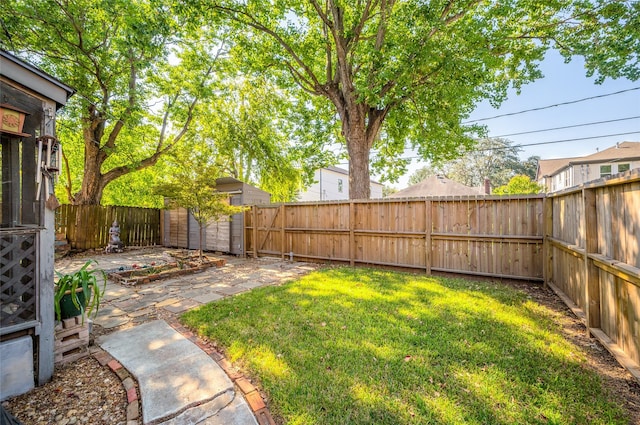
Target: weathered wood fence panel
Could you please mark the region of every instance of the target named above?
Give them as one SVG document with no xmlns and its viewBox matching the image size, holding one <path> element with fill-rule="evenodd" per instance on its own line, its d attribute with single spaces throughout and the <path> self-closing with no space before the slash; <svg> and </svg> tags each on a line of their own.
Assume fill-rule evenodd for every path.
<svg viewBox="0 0 640 425">
<path fill-rule="evenodd" d="M 419 269 L 534 280 L 543 280 L 543 195 L 512 198 L 486 197 L 407 199 L 391 199 L 359 201 L 260 205 L 245 213 L 246 233 L 246 252 L 256 255 L 276 255 L 315 260 L 342 262 L 352 264 L 385 265 Z"/>
<path fill-rule="evenodd" d="M 85 205 L 62 205 L 56 209 L 55 224 L 57 233 L 64 233 L 72 248 L 81 250 L 88 249 L 105 248 L 109 241 L 109 230 L 114 220 L 118 221 L 121 230 L 120 237 L 125 246 L 149 246 L 161 244 L 160 231 L 160 209 L 113 206 Z"/>
<path fill-rule="evenodd" d="M 552 226 L 548 239 L 550 248 L 548 283 L 585 322 L 591 334 L 597 337 L 618 359 L 633 374 L 640 380 L 640 170 L 633 170 L 617 178 L 596 182 L 550 196 L 549 201 L 552 205 Z"/>
</svg>

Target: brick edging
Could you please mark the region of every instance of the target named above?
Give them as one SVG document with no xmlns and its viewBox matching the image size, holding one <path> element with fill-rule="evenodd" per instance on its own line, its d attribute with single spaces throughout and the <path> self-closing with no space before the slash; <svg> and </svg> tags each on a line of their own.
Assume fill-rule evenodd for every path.
<svg viewBox="0 0 640 425">
<path fill-rule="evenodd" d="M 276 425 L 268 407 L 258 389 L 238 370 L 211 344 L 203 340 L 176 320 L 169 320 L 168 323 L 172 328 L 194 343 L 201 349 L 220 366 L 243 395 L 254 415 L 259 425 Z"/>
<path fill-rule="evenodd" d="M 96 346 L 90 347 L 90 353 L 99 363 L 102 367 L 107 367 L 117 375 L 121 382 L 126 392 L 127 397 L 126 420 L 126 425 L 140 425 L 140 401 L 138 384 L 134 377 L 115 359 L 109 353 Z"/>
</svg>

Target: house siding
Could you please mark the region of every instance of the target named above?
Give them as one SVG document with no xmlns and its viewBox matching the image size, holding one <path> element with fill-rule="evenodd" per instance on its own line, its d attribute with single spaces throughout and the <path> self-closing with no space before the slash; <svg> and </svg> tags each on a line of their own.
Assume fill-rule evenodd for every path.
<svg viewBox="0 0 640 425">
<path fill-rule="evenodd" d="M 611 176 L 620 173 L 619 168 L 620 165 L 629 165 L 629 169 L 633 169 L 640 168 L 640 160 L 621 160 L 614 162 L 609 162 L 605 161 L 596 163 L 580 164 L 571 165 L 554 175 L 549 177 L 542 177 L 538 182 L 544 185 L 548 192 L 556 192 L 571 187 L 586 183 L 601 178 L 600 166 L 611 166 Z"/>
<path fill-rule="evenodd" d="M 314 178 L 314 183 L 305 191 L 300 193 L 297 200 L 303 202 L 308 201 L 349 200 L 349 175 L 345 172 L 336 171 L 332 169 L 321 169 L 315 171 Z M 383 185 L 371 180 L 370 187 L 371 198 L 382 198 L 382 191 Z"/>
</svg>

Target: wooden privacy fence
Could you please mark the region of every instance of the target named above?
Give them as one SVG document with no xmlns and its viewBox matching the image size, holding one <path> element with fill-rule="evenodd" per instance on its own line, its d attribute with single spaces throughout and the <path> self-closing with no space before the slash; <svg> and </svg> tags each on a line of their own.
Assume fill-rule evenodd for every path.
<svg viewBox="0 0 640 425">
<path fill-rule="evenodd" d="M 109 241 L 109 230 L 114 220 L 118 221 L 121 230 L 120 237 L 125 246 L 149 246 L 161 244 L 160 227 L 160 209 L 113 206 L 85 205 L 61 205 L 56 211 L 55 218 L 56 234 L 63 233 L 73 249 L 83 250 L 88 249 L 105 248 Z"/>
<path fill-rule="evenodd" d="M 550 196 L 547 201 L 546 221 L 549 247 L 546 262 L 547 282 L 586 324 L 591 334 L 598 338 L 636 378 L 640 378 L 640 169 L 625 173 L 622 177 L 596 182 Z"/>
<path fill-rule="evenodd" d="M 255 206 L 245 214 L 245 251 L 255 256 L 266 255 L 359 264 L 382 265 L 437 271 L 543 281 L 543 195 L 519 197 L 479 197 L 412 199 L 390 199 L 359 201 L 268 205 Z"/>
</svg>

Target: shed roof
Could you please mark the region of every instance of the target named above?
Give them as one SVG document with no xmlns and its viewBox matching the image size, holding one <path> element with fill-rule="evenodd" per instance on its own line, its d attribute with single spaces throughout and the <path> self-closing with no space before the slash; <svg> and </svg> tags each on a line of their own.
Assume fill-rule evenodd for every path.
<svg viewBox="0 0 640 425">
<path fill-rule="evenodd" d="M 390 198 L 405 198 L 414 197 L 437 196 L 454 196 L 477 195 L 485 195 L 483 188 L 470 187 L 454 181 L 442 176 L 431 176 L 423 181 L 388 196 Z"/>
</svg>

